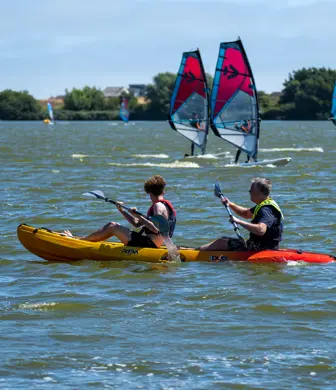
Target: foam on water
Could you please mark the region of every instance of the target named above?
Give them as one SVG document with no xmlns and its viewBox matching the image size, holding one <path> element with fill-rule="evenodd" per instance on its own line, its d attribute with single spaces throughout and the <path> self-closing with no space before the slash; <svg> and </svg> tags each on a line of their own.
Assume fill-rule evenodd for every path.
<svg viewBox="0 0 336 390">
<path fill-rule="evenodd" d="M 132 155 L 132 157 L 145 158 L 153 158 L 164 159 L 169 158 L 169 155 L 161 153 L 159 154 L 138 154 Z"/>
<path fill-rule="evenodd" d="M 286 147 L 282 148 L 260 148 L 259 151 L 262 152 L 279 152 L 283 151 L 294 152 L 315 152 L 324 153 L 324 149 L 321 147 L 315 147 L 307 148 L 301 147 L 293 148 L 289 147 Z"/>
<path fill-rule="evenodd" d="M 194 162 L 179 161 L 175 161 L 171 163 L 148 163 L 150 162 L 144 163 L 108 163 L 108 165 L 126 167 L 156 167 L 171 168 L 175 169 L 176 168 L 200 168 L 202 167 L 198 164 Z"/>
</svg>

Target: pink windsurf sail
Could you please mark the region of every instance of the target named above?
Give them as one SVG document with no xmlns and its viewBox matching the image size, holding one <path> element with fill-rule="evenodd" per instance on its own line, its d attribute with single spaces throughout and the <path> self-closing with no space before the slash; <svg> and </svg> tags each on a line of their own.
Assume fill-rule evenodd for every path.
<svg viewBox="0 0 336 390">
<path fill-rule="evenodd" d="M 212 129 L 216 135 L 235 146 L 240 150 L 246 152 L 248 156 L 257 159 L 260 122 L 256 87 L 251 68 L 241 40 L 231 42 L 221 43 L 217 62 L 212 91 L 210 99 L 211 111 L 210 121 Z"/>
<path fill-rule="evenodd" d="M 173 130 L 177 131 L 192 142 L 192 155 L 194 152 L 194 144 L 201 149 L 203 155 L 205 151 L 209 127 L 209 99 L 207 82 L 199 50 L 183 53 L 181 62 L 176 79 L 174 88 L 170 103 L 169 118 L 169 123 Z"/>
</svg>

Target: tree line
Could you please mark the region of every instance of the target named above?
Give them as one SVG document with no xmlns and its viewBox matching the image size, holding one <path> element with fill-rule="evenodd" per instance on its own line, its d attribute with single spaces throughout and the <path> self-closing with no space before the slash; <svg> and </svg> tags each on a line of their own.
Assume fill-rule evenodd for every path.
<svg viewBox="0 0 336 390">
<path fill-rule="evenodd" d="M 129 104 L 132 120 L 166 120 L 169 111 L 170 99 L 174 87 L 176 75 L 175 73 L 166 72 L 155 75 L 152 84 L 148 85 L 144 103 L 140 102 L 131 94 L 123 94 L 119 97 L 106 98 L 101 90 L 94 87 L 87 86 L 81 89 L 66 90 L 63 102 L 54 108 L 54 113 L 57 120 L 113 120 L 118 119 L 121 98 L 126 96 L 129 100 Z M 282 91 L 270 94 L 259 90 L 258 95 L 259 105 L 262 119 L 305 120 L 320 120 L 327 119 L 330 112 L 332 92 L 336 78 L 336 70 L 312 67 L 314 68 L 303 68 L 292 72 L 284 82 Z M 34 98 L 28 91 L 14 91 L 9 89 L 0 92 L 0 120 L 41 120 L 48 117 L 46 102 L 42 103 Z M 212 85 L 212 76 L 207 73 L 208 85 Z"/>
</svg>

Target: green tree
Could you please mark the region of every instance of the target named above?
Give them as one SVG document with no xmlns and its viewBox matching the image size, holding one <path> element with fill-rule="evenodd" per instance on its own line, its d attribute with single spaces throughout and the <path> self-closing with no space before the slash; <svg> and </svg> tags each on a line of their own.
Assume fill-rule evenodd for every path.
<svg viewBox="0 0 336 390">
<path fill-rule="evenodd" d="M 168 72 L 160 73 L 155 76 L 153 80 L 154 84 L 149 85 L 147 91 L 147 99 L 150 101 L 148 109 L 148 112 L 151 117 L 151 119 L 158 120 L 166 119 L 169 111 L 170 101 L 174 86 L 176 77 L 176 74 Z"/>
<path fill-rule="evenodd" d="M 36 99 L 26 91 L 19 92 L 8 89 L 0 92 L 0 118 L 4 120 L 34 120 L 41 119 L 42 115 L 41 107 Z"/>
<path fill-rule="evenodd" d="M 286 119 L 312 120 L 319 119 L 324 119 L 329 115 L 330 109 L 332 91 L 334 83 L 336 79 L 336 71 L 331 69 L 321 68 L 317 68 L 303 68 L 292 73 L 284 83 L 284 88 L 279 102 L 284 110 Z"/>
<path fill-rule="evenodd" d="M 104 96 L 103 92 L 95 87 L 91 87 L 85 86 L 82 90 L 74 88 L 69 92 L 66 88 L 66 92 L 64 100 L 64 109 L 74 111 L 82 111 L 105 110 L 106 108 L 106 100 Z"/>
<path fill-rule="evenodd" d="M 206 72 L 205 74 L 206 76 L 207 83 L 209 90 L 209 95 L 211 94 L 211 90 L 213 85 L 213 76 L 210 74 Z"/>
</svg>

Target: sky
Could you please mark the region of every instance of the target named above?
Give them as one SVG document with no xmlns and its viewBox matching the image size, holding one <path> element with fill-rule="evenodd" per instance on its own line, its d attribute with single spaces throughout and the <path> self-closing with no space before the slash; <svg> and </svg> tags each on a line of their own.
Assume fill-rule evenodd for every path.
<svg viewBox="0 0 336 390">
<path fill-rule="evenodd" d="M 305 67 L 324 67 L 336 69 L 336 48 L 334 35 L 336 0 L 145 0 L 56 0 L 52 2 L 37 0 L 0 0 L 0 89 L 27 90 L 36 98 L 45 99 L 65 93 L 65 89 L 82 88 L 86 85 L 103 89 L 108 86 L 127 86 L 131 84 L 149 84 L 157 73 L 169 71 L 177 73 L 182 53 L 199 47 L 206 72 L 214 74 L 220 42 L 233 41 L 240 35 L 250 62 L 258 89 L 269 93 L 282 90 L 284 81 L 292 71 Z"/>
</svg>

